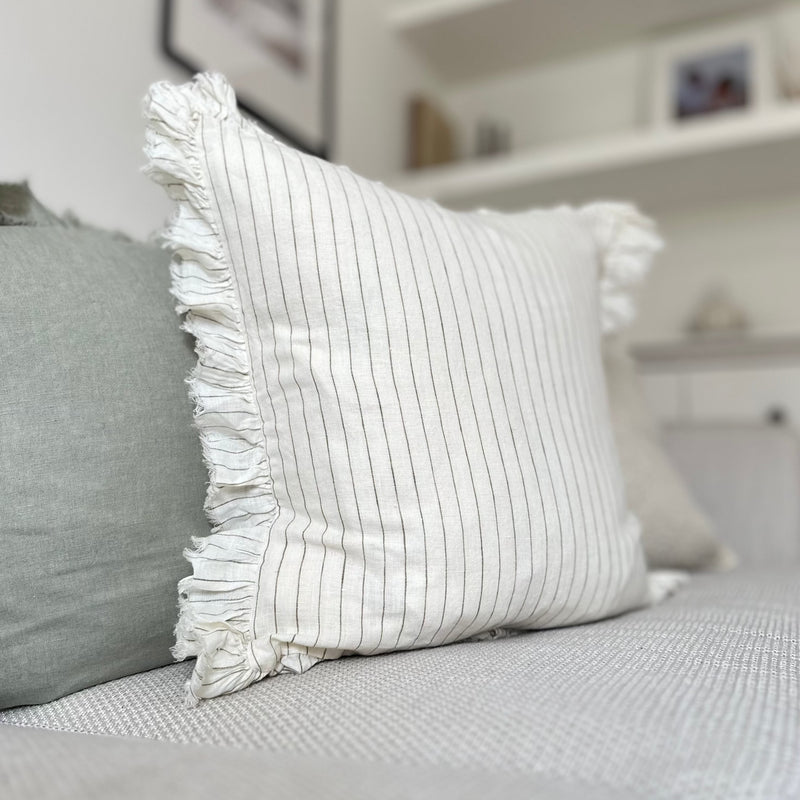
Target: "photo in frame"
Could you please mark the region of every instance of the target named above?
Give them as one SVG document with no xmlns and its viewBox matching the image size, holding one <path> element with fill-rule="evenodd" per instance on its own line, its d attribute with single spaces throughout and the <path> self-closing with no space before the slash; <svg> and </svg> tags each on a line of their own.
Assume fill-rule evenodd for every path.
<svg viewBox="0 0 800 800">
<path fill-rule="evenodd" d="M 333 123 L 334 0 L 163 0 L 162 46 L 167 56 L 192 72 L 214 71 L 224 74 L 234 89 L 241 108 L 262 123 L 279 138 L 304 151 L 325 158 L 330 152 Z"/>
<path fill-rule="evenodd" d="M 676 126 L 697 121 L 726 118 L 758 112 L 775 100 L 775 82 L 772 65 L 769 31 L 761 21 L 733 23 L 660 40 L 653 47 L 653 72 L 651 120 L 656 127 Z"/>
</svg>

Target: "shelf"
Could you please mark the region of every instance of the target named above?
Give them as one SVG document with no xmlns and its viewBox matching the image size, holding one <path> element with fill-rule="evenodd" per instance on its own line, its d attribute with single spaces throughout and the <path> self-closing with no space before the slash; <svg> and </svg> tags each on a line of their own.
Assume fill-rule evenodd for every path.
<svg viewBox="0 0 800 800">
<path fill-rule="evenodd" d="M 471 80 L 579 52 L 611 45 L 641 36 L 662 28 L 697 23 L 713 16 L 769 7 L 768 0 L 671 0 L 665 2 L 613 0 L 395 0 L 389 4 L 388 22 L 391 27 L 408 38 L 419 49 L 442 78 L 450 81 Z"/>
<path fill-rule="evenodd" d="M 756 362 L 761 365 L 773 367 L 777 364 L 796 365 L 800 362 L 800 335 L 771 336 L 748 334 L 730 334 L 691 338 L 669 342 L 632 345 L 631 353 L 645 371 L 685 371 L 699 368 L 706 369 L 710 367 L 726 368 L 743 364 L 751 366 Z"/>
<path fill-rule="evenodd" d="M 545 147 L 426 169 L 417 173 L 403 175 L 390 182 L 395 188 L 415 196 L 431 197 L 452 208 L 492 207 L 502 209 L 516 209 L 538 204 L 580 203 L 602 198 L 632 200 L 648 210 L 689 207 L 737 196 L 754 196 L 800 190 L 800 106 L 780 106 L 769 112 L 694 123 L 684 127 L 653 131 L 636 131 L 606 138 Z"/>
<path fill-rule="evenodd" d="M 395 0 L 389 4 L 389 19 L 391 26 L 399 30 L 407 30 L 411 31 L 424 28 L 430 25 L 443 22 L 453 22 L 485 9 L 509 5 L 509 0 Z"/>
</svg>

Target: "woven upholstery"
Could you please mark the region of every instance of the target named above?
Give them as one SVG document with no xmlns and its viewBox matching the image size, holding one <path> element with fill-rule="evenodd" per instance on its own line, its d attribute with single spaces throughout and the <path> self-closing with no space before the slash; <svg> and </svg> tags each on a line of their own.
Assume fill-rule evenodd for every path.
<svg viewBox="0 0 800 800">
<path fill-rule="evenodd" d="M 479 769 L 426 768 L 409 772 L 404 766 L 360 763 L 239 751 L 226 753 L 223 769 L 217 749 L 209 746 L 184 745 L 129 738 L 106 737 L 28 729 L 0 728 L 0 791 L 4 800 L 160 800 L 190 797 L 194 800 L 289 797 L 323 797 L 327 800 L 449 800 L 485 800 L 489 798 L 557 798 L 561 800 L 622 800 L 635 796 L 580 783 L 512 773 L 500 773 Z"/>
<path fill-rule="evenodd" d="M 587 626 L 522 634 L 517 637 L 325 663 L 302 677 L 286 675 L 192 709 L 182 707 L 182 686 L 192 665 L 178 665 L 112 682 L 43 706 L 14 709 L 0 713 L 0 722 L 56 729 L 146 737 L 260 750 L 271 753 L 422 767 L 509 772 L 627 792 L 646 798 L 787 798 L 800 794 L 800 702 L 798 690 L 800 623 L 800 573 L 774 570 L 699 577 L 663 605 Z"/>
</svg>

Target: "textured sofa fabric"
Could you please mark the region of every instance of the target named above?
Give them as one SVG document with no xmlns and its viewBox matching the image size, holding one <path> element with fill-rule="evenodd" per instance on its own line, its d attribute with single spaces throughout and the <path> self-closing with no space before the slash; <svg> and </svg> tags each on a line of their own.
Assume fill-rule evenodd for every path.
<svg viewBox="0 0 800 800">
<path fill-rule="evenodd" d="M 326 663 L 301 678 L 287 674 L 193 709 L 182 707 L 182 686 L 192 665 L 175 665 L 99 686 L 46 705 L 2 711 L 0 723 L 73 731 L 141 737 L 259 751 L 268 759 L 278 754 L 399 766 L 409 775 L 422 768 L 478 771 L 548 779 L 562 786 L 593 787 L 587 798 L 611 791 L 643 798 L 790 798 L 800 794 L 800 709 L 799 688 L 800 571 L 777 570 L 696 576 L 678 595 L 656 607 L 586 626 L 527 633 L 511 638 Z M 546 797 L 569 797 L 556 791 Z"/>
<path fill-rule="evenodd" d="M 635 795 L 568 780 L 556 780 L 541 776 L 481 769 L 479 763 L 468 769 L 429 767 L 409 771 L 405 766 L 245 751 L 225 752 L 223 765 L 220 751 L 212 746 L 194 746 L 136 739 L 0 727 L 0 796 L 7 800 L 174 800 L 183 796 L 195 800 L 236 800 L 240 798 L 317 797 L 327 800 L 448 800 L 489 800 L 493 798 L 546 798 L 562 800 L 624 800 Z"/>
</svg>

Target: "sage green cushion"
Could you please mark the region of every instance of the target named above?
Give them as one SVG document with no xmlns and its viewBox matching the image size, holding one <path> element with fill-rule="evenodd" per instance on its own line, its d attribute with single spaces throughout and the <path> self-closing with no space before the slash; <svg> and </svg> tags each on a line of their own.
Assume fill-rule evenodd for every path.
<svg viewBox="0 0 800 800">
<path fill-rule="evenodd" d="M 0 226 L 13 225 L 67 225 L 71 224 L 69 220 L 63 220 L 41 204 L 32 193 L 27 182 L 15 183 L 0 183 Z"/>
<path fill-rule="evenodd" d="M 0 412 L 0 708 L 47 701 L 91 685 L 169 663 L 176 616 L 176 582 L 188 572 L 181 552 L 192 536 L 209 534 L 202 509 L 207 478 L 183 381 L 195 361 L 188 336 L 181 332 L 168 291 L 168 256 L 156 247 L 121 240 L 98 230 L 45 222 L 40 214 L 34 224 L 19 221 L 12 226 L 0 226 L 0 362 L 2 369 Z"/>
</svg>

